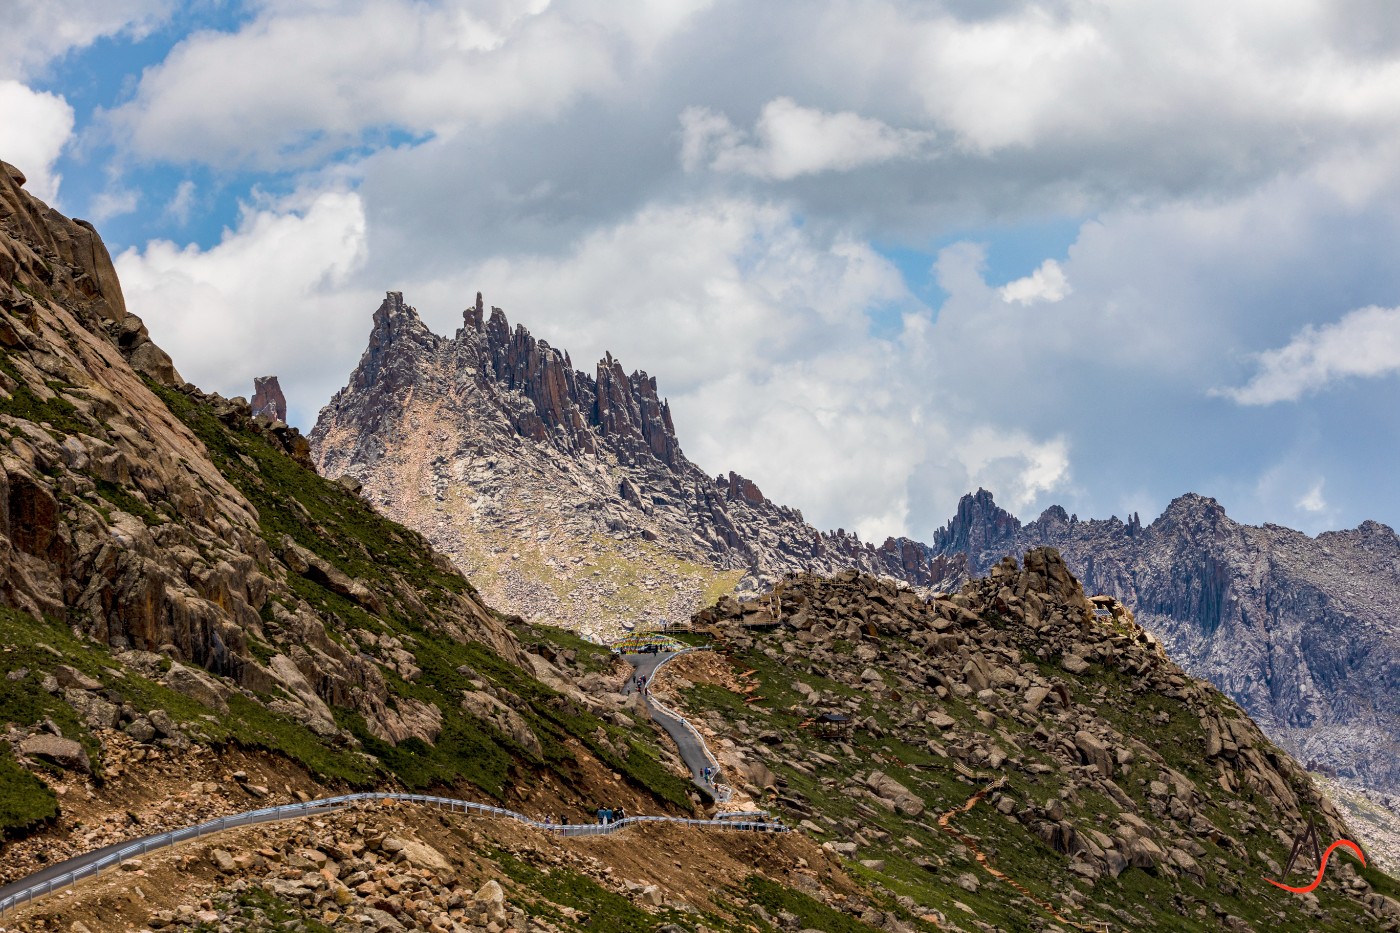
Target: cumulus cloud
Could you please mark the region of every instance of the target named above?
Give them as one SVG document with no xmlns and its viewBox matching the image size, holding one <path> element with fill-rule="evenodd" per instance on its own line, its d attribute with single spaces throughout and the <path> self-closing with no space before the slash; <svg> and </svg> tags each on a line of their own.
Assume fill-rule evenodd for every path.
<svg viewBox="0 0 1400 933">
<path fill-rule="evenodd" d="M 219 243 L 207 249 L 160 240 L 122 252 L 115 261 L 129 308 L 144 319 L 155 341 L 172 355 L 183 376 L 200 386 L 229 396 L 250 394 L 254 375 L 278 374 L 297 419 L 304 423 L 343 381 L 362 348 L 374 291 L 356 290 L 350 278 L 363 264 L 366 246 L 365 214 L 359 197 L 352 192 L 328 191 L 302 194 L 260 207 L 246 207 L 237 229 L 227 230 Z"/>
<path fill-rule="evenodd" d="M 1025 305 L 1041 302 L 1053 303 L 1063 300 L 1072 290 L 1065 274 L 1059 263 L 1053 259 L 1046 259 L 1031 275 L 1012 281 L 998 290 L 1003 302 Z"/>
<path fill-rule="evenodd" d="M 36 196 L 47 201 L 56 201 L 62 177 L 54 171 L 54 165 L 71 135 L 74 124 L 74 111 L 65 99 L 57 94 L 35 91 L 16 80 L 0 80 L 0 157 L 21 169 L 27 176 L 26 188 Z"/>
<path fill-rule="evenodd" d="M 139 202 L 138 191 L 128 188 L 114 187 L 97 195 L 93 198 L 88 211 L 91 221 L 101 224 L 113 218 L 131 213 L 136 210 Z"/>
<path fill-rule="evenodd" d="M 164 208 L 164 216 L 181 226 L 187 224 L 195 204 L 195 198 L 197 187 L 193 180 L 185 179 L 178 185 L 174 194 Z"/>
<path fill-rule="evenodd" d="M 553 116 L 579 96 L 624 85 L 628 70 L 707 2 L 590 4 L 582 2 L 541 3 L 530 0 L 487 5 L 459 0 L 366 0 L 341 7 L 312 2 L 270 4 L 252 21 L 234 33 L 197 33 L 183 40 L 162 63 L 145 71 L 134 99 L 109 115 L 114 126 L 142 155 L 264 168 L 303 166 L 392 130 L 445 135 L 522 116 Z"/>
<path fill-rule="evenodd" d="M 1349 312 L 1338 321 L 1320 326 L 1306 325 L 1286 346 L 1258 354 L 1258 371 L 1244 386 L 1215 390 L 1242 405 L 1268 405 L 1283 401 L 1296 401 L 1306 394 L 1318 392 L 1338 381 L 1351 377 L 1380 377 L 1400 370 L 1400 307 L 1388 308 L 1371 306 Z"/>
<path fill-rule="evenodd" d="M 64 0 L 60 4 L 49 0 L 10 0 L 5 4 L 4 29 L 0 31 L 0 77 L 25 77 L 42 68 L 54 59 L 73 49 L 85 47 L 100 37 L 123 33 L 137 39 L 166 17 L 174 6 L 174 0 Z"/>
<path fill-rule="evenodd" d="M 1059 489 L 1068 481 L 1070 465 L 1068 444 L 1064 436 L 1038 442 L 1021 432 L 999 432 L 986 427 L 976 427 L 957 440 L 957 454 L 975 484 L 1001 491 L 1012 509 L 1025 509 L 1045 493 Z"/>
<path fill-rule="evenodd" d="M 864 166 L 928 154 L 933 137 L 930 132 L 895 128 L 852 112 L 831 113 L 799 105 L 790 98 L 779 97 L 766 104 L 751 134 L 740 133 L 726 117 L 702 107 L 687 108 L 682 114 L 682 165 L 690 172 L 703 166 L 720 173 L 733 173 L 779 181 L 831 171 L 847 171 Z"/>
<path fill-rule="evenodd" d="M 1081 5 L 1050 9 L 1044 3 L 1008 3 L 973 14 L 956 6 L 888 0 L 860 5 L 783 0 L 743 8 L 706 2 L 589 4 L 580 0 L 483 4 L 463 0 L 362 0 L 353 4 L 265 2 L 256 17 L 233 32 L 192 34 L 142 77 L 134 97 L 110 116 L 127 143 L 143 156 L 273 168 L 303 165 L 352 145 L 381 146 L 402 134 L 466 137 L 463 166 L 475 167 L 496 139 L 476 134 L 556 123 L 572 132 L 544 144 L 559 174 L 594 147 L 666 146 L 681 114 L 682 163 L 741 180 L 829 179 L 803 196 L 893 216 L 949 217 L 949 206 L 989 216 L 1022 208 L 1084 210 L 1121 201 L 1234 192 L 1326 157 L 1373 149 L 1400 134 L 1400 66 L 1393 48 L 1352 55 L 1356 34 L 1386 32 L 1382 8 L 1357 8 L 1341 20 L 1313 0 L 1228 7 L 1188 0 L 1163 11 L 1149 4 Z M 597 126 L 581 137 L 563 116 L 598 101 Z M 856 167 L 879 165 L 890 172 L 841 189 L 840 177 Z M 650 163 L 637 185 L 654 184 L 681 165 Z M 736 114 L 757 114 L 751 129 L 735 124 Z M 938 172 L 923 164 L 937 142 Z"/>
</svg>

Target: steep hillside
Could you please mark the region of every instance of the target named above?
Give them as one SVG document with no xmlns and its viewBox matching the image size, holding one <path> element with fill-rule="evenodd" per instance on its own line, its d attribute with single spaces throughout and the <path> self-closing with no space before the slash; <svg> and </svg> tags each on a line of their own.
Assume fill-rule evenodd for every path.
<svg viewBox="0 0 1400 933">
<path fill-rule="evenodd" d="M 450 788 L 469 796 L 507 799 L 521 782 L 592 788 L 687 811 L 693 806 L 682 779 L 665 769 L 652 739 L 612 723 L 612 706 L 578 695 L 554 668 L 530 655 L 451 563 L 418 535 L 378 515 L 359 498 L 310 470 L 305 439 L 281 423 L 253 417 L 246 401 L 221 399 L 185 383 L 125 305 L 105 248 L 89 226 L 63 217 L 22 191 L 23 175 L 6 164 L 0 174 L 0 641 L 5 676 L 0 685 L 0 839 L 40 830 L 26 845 L 50 859 L 85 844 L 74 832 L 103 807 L 134 812 L 138 799 L 159 808 L 146 763 L 216 753 L 245 767 L 258 755 L 281 783 L 263 790 L 274 801 L 331 788 L 389 786 Z M 6 857 L 4 875 L 21 870 L 20 859 Z M 152 813 L 157 826 L 180 813 Z"/>
<path fill-rule="evenodd" d="M 832 579 L 800 574 L 781 580 L 772 597 L 747 607 L 725 600 L 695 617 L 721 637 L 723 660 L 691 656 L 658 681 L 653 690 L 674 700 L 724 747 L 720 762 L 747 782 L 746 793 L 781 810 L 852 863 L 855 875 L 885 895 L 881 908 L 905 916 L 932 915 L 947 929 L 1083 929 L 1204 931 L 1375 930 L 1400 928 L 1400 889 L 1390 877 L 1333 859 L 1315 898 L 1282 892 L 1263 877 L 1304 885 L 1317 870 L 1309 856 L 1288 880 L 1282 874 L 1295 834 L 1314 819 L 1324 846 L 1349 830 L 1300 766 L 1268 739 L 1233 702 L 1173 664 L 1124 607 L 1113 603 L 1099 616 L 1055 550 L 1041 549 L 999 563 L 955 595 L 929 603 L 886 582 L 850 571 Z"/>
<path fill-rule="evenodd" d="M 486 313 L 480 295 L 453 338 L 435 336 L 398 292 L 391 292 L 374 315 L 369 345 L 348 384 L 326 405 L 310 438 L 317 466 L 328 478 L 348 474 L 363 484 L 365 496 L 387 514 L 426 535 L 479 584 L 490 602 L 528 617 L 561 621 L 597 635 L 640 621 L 682 620 L 699 605 L 742 584 L 751 591 L 790 570 L 832 571 L 852 566 L 934 588 L 961 577 L 961 558 L 939 559 L 909 540 L 889 540 L 876 548 L 843 531 L 819 533 L 795 510 L 771 503 L 752 482 L 733 473 L 712 478 L 685 458 L 656 379 L 638 371 L 628 375 L 611 355 L 600 361 L 593 376 L 574 370 L 569 356 L 508 322 L 500 308 Z"/>
<path fill-rule="evenodd" d="M 965 554 L 974 573 L 984 573 L 1004 556 L 1042 545 L 1056 546 L 1090 592 L 1110 594 L 1132 607 L 1140 623 L 1161 639 L 1172 657 L 1193 674 L 1207 679 L 1243 706 L 1271 736 L 1301 760 L 1391 793 L 1400 789 L 1400 540 L 1392 529 L 1375 522 L 1314 537 L 1275 525 L 1256 527 L 1234 523 L 1214 499 L 1188 494 L 1173 501 L 1161 516 L 1145 527 L 1137 518 L 1081 521 L 1055 506 L 1027 526 L 996 506 L 989 492 L 982 490 L 960 502 L 957 516 L 935 537 L 934 550 L 943 555 Z"/>
</svg>

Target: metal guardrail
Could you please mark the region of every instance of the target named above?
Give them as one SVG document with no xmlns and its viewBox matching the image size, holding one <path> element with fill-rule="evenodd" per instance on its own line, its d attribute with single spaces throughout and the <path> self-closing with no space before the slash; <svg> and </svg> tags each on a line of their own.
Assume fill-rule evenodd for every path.
<svg viewBox="0 0 1400 933">
<path fill-rule="evenodd" d="M 557 824 L 540 822 L 515 811 L 457 799 L 427 795 L 366 792 L 242 812 L 191 826 L 143 838 L 71 871 L 20 890 L 0 900 L 0 916 L 21 905 L 95 875 L 140 855 L 231 828 L 335 812 L 359 802 L 391 800 L 431 805 L 439 809 L 504 817 L 556 835 L 575 837 L 605 835 L 635 825 L 646 823 L 670 823 L 714 828 L 728 831 L 789 832 L 790 828 L 769 819 L 766 812 L 759 812 L 760 820 L 741 820 L 731 817 L 707 820 L 660 816 L 636 816 L 605 824 Z"/>
</svg>

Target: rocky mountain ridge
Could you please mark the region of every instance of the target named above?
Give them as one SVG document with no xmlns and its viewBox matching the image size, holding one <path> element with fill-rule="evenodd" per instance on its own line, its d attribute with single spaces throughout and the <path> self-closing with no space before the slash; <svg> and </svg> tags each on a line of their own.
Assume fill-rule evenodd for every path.
<svg viewBox="0 0 1400 933">
<path fill-rule="evenodd" d="M 961 557 L 939 558 L 908 539 L 891 539 L 876 547 L 843 530 L 818 532 L 795 510 L 770 502 L 752 481 L 734 473 L 712 477 L 687 460 L 677 439 L 669 405 L 646 372 L 627 373 L 609 353 L 591 375 L 574 369 L 569 356 L 509 322 L 501 308 L 486 311 L 481 295 L 463 314 L 463 325 L 450 339 L 433 334 L 399 292 L 390 292 L 376 312 L 367 349 L 345 388 L 324 408 L 309 438 L 318 467 L 325 476 L 352 475 L 383 512 L 427 535 L 476 579 L 492 602 L 528 617 L 548 617 L 600 635 L 640 620 L 682 620 L 705 599 L 745 581 L 750 589 L 769 584 L 782 572 L 801 569 L 832 571 L 851 566 L 935 589 L 963 576 Z"/>
<path fill-rule="evenodd" d="M 1232 521 L 1215 499 L 1193 494 L 1178 497 L 1148 526 L 1137 518 L 1082 521 L 1055 505 L 1026 525 L 997 506 L 990 491 L 982 490 L 961 500 L 956 516 L 936 535 L 932 549 L 941 555 L 965 554 L 971 573 L 984 573 L 1004 557 L 1037 546 L 1054 546 L 1090 592 L 1109 594 L 1126 604 L 1187 671 L 1207 679 L 1242 705 L 1271 735 L 1304 762 L 1393 794 L 1400 789 L 1400 539 L 1391 528 L 1370 520 L 1354 529 L 1321 533 L 1316 538 L 1278 525 L 1248 526 Z"/>
</svg>

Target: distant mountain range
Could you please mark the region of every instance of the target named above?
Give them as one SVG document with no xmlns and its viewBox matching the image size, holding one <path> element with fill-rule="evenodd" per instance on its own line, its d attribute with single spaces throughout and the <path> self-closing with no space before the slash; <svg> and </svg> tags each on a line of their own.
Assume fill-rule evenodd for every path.
<svg viewBox="0 0 1400 933">
<path fill-rule="evenodd" d="M 1113 595 L 1129 606 L 1186 669 L 1217 684 L 1304 761 L 1384 790 L 1400 790 L 1400 624 L 1400 538 L 1376 522 L 1313 537 L 1278 526 L 1249 527 L 1233 522 L 1215 500 L 1188 493 L 1146 527 L 1137 518 L 1079 521 L 1057 505 L 1027 525 L 999 507 L 986 489 L 962 498 L 955 517 L 926 544 L 900 537 L 875 545 L 843 530 L 818 532 L 794 509 L 772 503 L 753 482 L 732 472 L 713 477 L 685 458 L 656 379 L 605 356 L 592 376 L 574 369 L 570 357 L 477 300 L 452 338 L 434 335 L 395 291 L 376 310 L 368 347 L 348 384 L 326 405 L 310 437 L 314 460 L 326 476 L 349 475 L 389 515 L 421 532 L 466 570 L 492 604 L 603 636 L 640 621 L 679 620 L 724 591 L 761 589 L 789 570 L 830 572 L 853 567 L 929 590 L 952 589 L 1007 557 L 1045 544 L 1057 548 L 1089 592 Z"/>
</svg>

